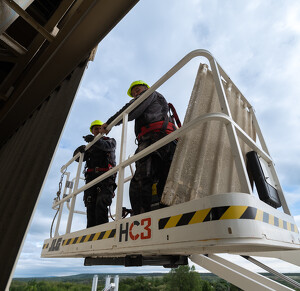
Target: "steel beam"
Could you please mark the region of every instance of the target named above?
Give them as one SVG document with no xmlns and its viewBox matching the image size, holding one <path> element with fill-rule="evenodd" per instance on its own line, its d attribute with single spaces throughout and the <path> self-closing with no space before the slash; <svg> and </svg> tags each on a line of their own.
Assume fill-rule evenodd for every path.
<svg viewBox="0 0 300 291">
<path fill-rule="evenodd" d="M 51 34 L 41 25 L 24 10 L 14 1 L 12 0 L 3 0 L 4 2 L 29 24 L 42 35 L 49 41 L 53 41 L 54 37 L 52 34 Z"/>
<path fill-rule="evenodd" d="M 207 255 L 203 255 L 195 254 L 190 256 L 190 260 L 220 277 L 240 288 L 251 291 L 255 290 L 257 291 L 274 290 L 281 291 L 294 290 L 267 278 L 259 274 L 253 272 L 213 254 Z"/>
</svg>

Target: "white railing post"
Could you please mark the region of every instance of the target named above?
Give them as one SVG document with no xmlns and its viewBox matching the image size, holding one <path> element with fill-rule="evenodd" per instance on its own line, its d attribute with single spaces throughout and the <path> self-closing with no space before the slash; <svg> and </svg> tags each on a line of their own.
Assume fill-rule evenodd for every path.
<svg viewBox="0 0 300 291">
<path fill-rule="evenodd" d="M 74 207 L 75 209 L 76 196 L 78 195 L 72 195 L 72 197 L 70 209 L 66 230 L 66 233 L 70 233 L 73 217 Z M 80 178 L 80 174 L 82 166 L 83 159 L 84 157 L 84 153 L 81 153 L 79 159 L 79 161 L 77 169 L 76 177 L 74 186 L 73 190 L 73 194 L 78 188 L 79 180 Z"/>
<path fill-rule="evenodd" d="M 92 288 L 91 291 L 97 291 L 98 279 L 98 275 L 94 275 L 92 284 Z"/>
<path fill-rule="evenodd" d="M 283 193 L 283 189 L 282 188 L 276 172 L 275 169 L 273 161 L 268 161 L 268 165 L 272 174 L 273 179 L 275 180 L 276 186 L 281 204 L 283 209 L 286 214 L 291 215 L 290 211 Z M 253 122 L 258 138 L 263 150 L 269 155 L 269 152 L 265 141 L 263 136 L 259 125 L 253 108 L 251 106 L 250 111 L 250 112 L 252 116 Z"/>
<path fill-rule="evenodd" d="M 252 193 L 252 189 L 246 167 L 243 157 L 236 130 L 233 124 L 231 123 L 226 124 L 226 128 L 228 135 L 231 147 L 232 154 L 234 159 L 238 175 L 240 180 L 242 193 L 243 192 L 251 194 Z M 210 58 L 210 63 L 215 84 L 222 112 L 229 116 L 232 120 L 232 117 L 229 105 L 226 96 L 222 82 L 218 66 L 219 66 L 214 58 Z"/>
<path fill-rule="evenodd" d="M 122 218 L 123 195 L 124 185 L 124 177 L 125 167 L 121 167 L 119 171 L 118 178 L 118 182 L 116 208 L 116 220 L 118 220 Z M 120 164 L 124 161 L 125 161 L 126 152 L 127 138 L 127 136 L 128 114 L 126 112 L 123 116 L 122 136 L 121 139 L 120 160 Z"/>
<path fill-rule="evenodd" d="M 74 209 L 73 213 L 82 214 L 82 215 L 86 215 L 86 211 L 78 211 Z M 67 207 L 69 211 L 70 209 L 70 207 L 68 199 L 67 201 Z M 71 182 L 72 184 L 73 185 L 76 178 L 77 177 L 73 178 Z M 84 180 L 85 180 L 84 178 L 80 177 L 78 178 Z"/>
</svg>

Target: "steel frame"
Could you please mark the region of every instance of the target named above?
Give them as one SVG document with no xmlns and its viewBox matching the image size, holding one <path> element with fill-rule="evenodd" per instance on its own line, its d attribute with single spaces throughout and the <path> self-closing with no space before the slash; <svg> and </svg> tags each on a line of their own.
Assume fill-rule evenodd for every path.
<svg viewBox="0 0 300 291">
<path fill-rule="evenodd" d="M 46 39 L 51 42 L 54 38 L 54 36 L 50 33 L 41 25 L 33 18 L 21 7 L 14 1 L 12 0 L 3 0 L 5 3 L 19 15 L 44 37 Z"/>
<path fill-rule="evenodd" d="M 206 255 L 202 255 L 196 254 L 190 256 L 191 261 L 208 270 L 237 286 L 245 290 L 255 290 L 259 291 L 272 290 L 281 291 L 290 290 L 294 290 L 272 280 L 266 277 L 251 271 L 233 263 L 219 256 L 212 254 Z"/>
</svg>

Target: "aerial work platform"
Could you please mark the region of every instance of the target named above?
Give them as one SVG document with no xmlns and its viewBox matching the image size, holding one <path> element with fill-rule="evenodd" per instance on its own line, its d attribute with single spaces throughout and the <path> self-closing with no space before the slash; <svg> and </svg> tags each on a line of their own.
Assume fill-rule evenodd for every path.
<svg viewBox="0 0 300 291">
<path fill-rule="evenodd" d="M 61 168 L 62 176 L 68 176 L 63 197 L 58 197 L 53 205 L 58 215 L 54 236 L 45 240 L 41 256 L 49 258 L 66 257 L 84 257 L 86 265 L 100 264 L 111 265 L 139 266 L 147 264 L 171 267 L 187 263 L 187 257 L 207 267 L 216 253 L 227 253 L 248 256 L 252 255 L 277 257 L 300 266 L 300 238 L 298 229 L 294 219 L 291 215 L 287 204 L 271 158 L 251 105 L 209 52 L 202 50 L 195 50 L 188 54 L 151 87 L 135 102 L 109 125 L 109 130 L 123 118 L 122 139 L 120 154 L 120 163 L 114 168 L 82 187 L 78 188 L 83 158 L 83 154 L 79 153 Z M 206 57 L 209 64 L 200 64 L 183 126 L 167 136 L 130 158 L 125 159 L 128 113 L 136 107 L 194 57 Z M 124 170 L 136 161 L 175 139 L 179 140 L 161 201 L 169 207 L 126 218 L 122 217 L 124 184 L 132 178 L 125 178 Z M 115 220 L 106 224 L 71 232 L 73 213 L 80 213 L 75 210 L 76 197 L 85 190 L 113 174 L 118 172 L 118 181 Z M 65 233 L 59 233 L 63 207 L 71 199 L 66 229 Z M 231 283 L 246 289 L 253 284 L 265 284 L 245 280 L 244 276 Z M 67 168 L 79 157 L 77 172 L 72 184 Z M 88 148 L 102 136 L 98 135 L 87 147 Z M 230 281 L 230 277 L 224 275 L 224 279 Z M 279 290 L 290 290 L 280 286 Z M 217 274 L 222 277 L 222 272 Z"/>
<path fill-rule="evenodd" d="M 247 194 L 239 193 L 228 193 L 199 199 L 116 221 L 56 237 L 45 241 L 42 253 L 42 257 L 91 257 L 95 256 L 110 257 L 123 257 L 130 254 L 135 255 L 142 254 L 146 256 L 155 255 L 183 255 L 217 253 L 249 254 L 255 252 L 277 251 L 299 249 L 299 235 L 297 227 L 291 216 L 283 213 L 279 214 L 277 210 L 261 201 Z"/>
</svg>

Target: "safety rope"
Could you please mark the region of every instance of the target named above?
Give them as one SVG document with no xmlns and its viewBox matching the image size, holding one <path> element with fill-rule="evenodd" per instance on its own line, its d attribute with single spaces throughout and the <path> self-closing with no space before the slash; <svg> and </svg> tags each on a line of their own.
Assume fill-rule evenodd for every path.
<svg viewBox="0 0 300 291">
<path fill-rule="evenodd" d="M 131 209 L 127 209 L 126 207 L 122 207 L 122 219 L 126 218 L 128 214 L 132 214 L 133 213 Z M 115 220 L 112 215 L 111 212 L 111 206 L 109 206 L 109 213 L 110 217 L 114 222 Z"/>
<path fill-rule="evenodd" d="M 65 168 L 61 176 L 59 183 L 59 188 L 56 194 L 56 197 L 53 199 L 57 201 L 56 202 L 60 201 L 60 197 L 62 186 L 63 179 L 66 171 L 68 169 L 66 168 Z M 55 220 L 58 213 L 60 209 L 60 205 L 58 205 L 58 208 L 55 214 L 51 224 L 50 233 L 50 238 L 52 238 L 52 231 L 54 223 Z"/>
<path fill-rule="evenodd" d="M 112 215 L 111 212 L 111 206 L 108 207 L 109 211 L 110 218 L 114 221 L 115 221 L 115 220 Z"/>
</svg>

